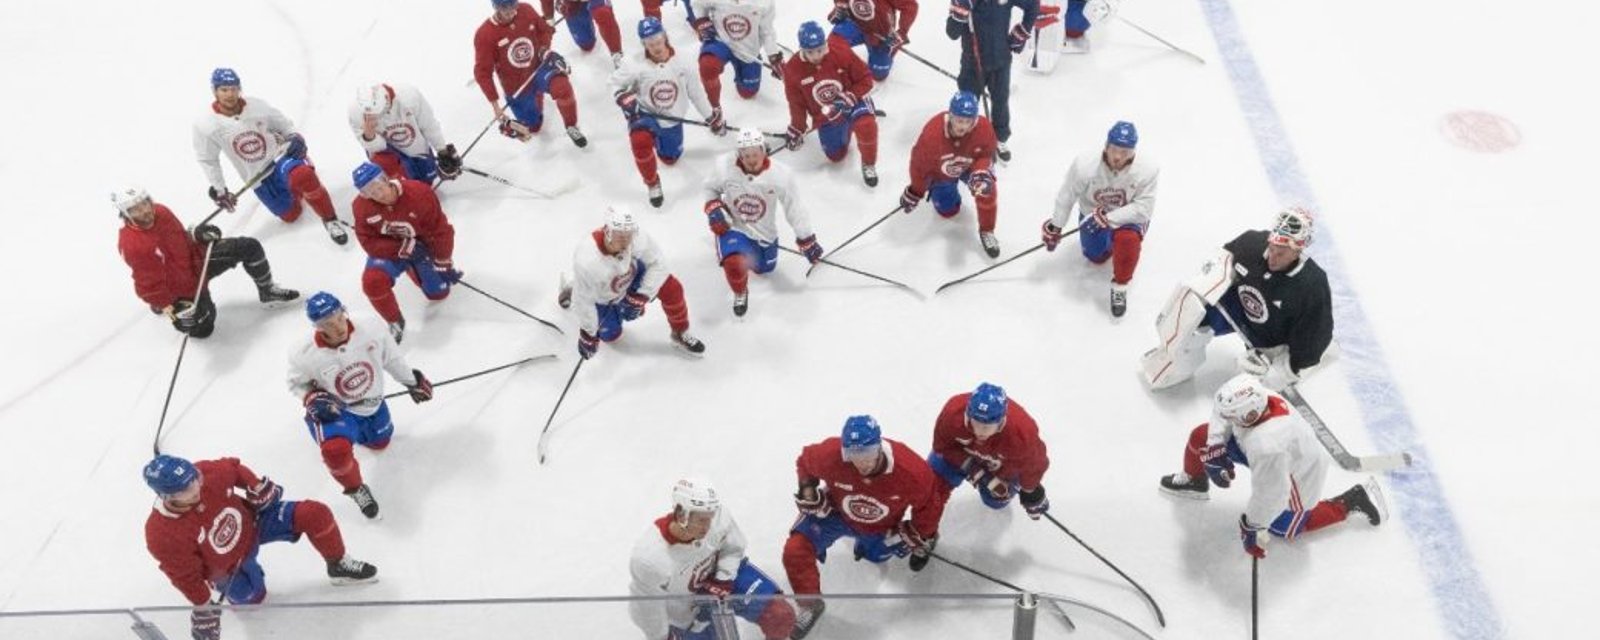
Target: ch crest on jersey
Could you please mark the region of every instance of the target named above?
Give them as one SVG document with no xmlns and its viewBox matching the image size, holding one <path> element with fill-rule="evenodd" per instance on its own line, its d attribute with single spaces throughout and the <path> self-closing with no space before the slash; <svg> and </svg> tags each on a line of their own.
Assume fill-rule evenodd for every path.
<svg viewBox="0 0 1600 640">
<path fill-rule="evenodd" d="M 1266 322 L 1269 316 L 1269 312 L 1264 295 L 1255 287 L 1248 285 L 1241 285 L 1238 289 L 1238 297 L 1246 316 L 1251 322 L 1259 324 Z"/>
<path fill-rule="evenodd" d="M 830 106 L 837 100 L 838 100 L 843 92 L 843 86 L 838 80 L 830 78 L 819 80 L 811 89 L 813 98 L 819 105 Z"/>
<path fill-rule="evenodd" d="M 851 0 L 849 7 L 852 14 L 859 19 L 863 21 L 870 21 L 876 16 L 876 0 Z"/>
<path fill-rule="evenodd" d="M 1126 191 L 1120 188 L 1110 188 L 1098 190 L 1092 196 L 1093 201 L 1098 205 L 1108 210 L 1121 207 L 1127 205 Z"/>
<path fill-rule="evenodd" d="M 943 175 L 952 178 L 959 178 L 967 172 L 971 167 L 973 163 L 973 159 L 968 157 L 954 154 L 946 154 L 940 158 L 940 170 Z"/>
<path fill-rule="evenodd" d="M 341 397 L 348 399 L 355 399 L 363 397 L 375 382 L 376 376 L 371 364 L 366 361 L 357 361 L 349 364 L 339 371 L 334 380 L 335 387 Z"/>
<path fill-rule="evenodd" d="M 251 162 L 262 160 L 266 157 L 266 138 L 259 132 L 246 130 L 234 136 L 231 145 L 235 155 L 246 161 Z"/>
<path fill-rule="evenodd" d="M 633 280 L 635 271 L 632 263 L 630 260 L 628 268 L 618 275 L 611 278 L 610 285 L 610 289 L 614 296 L 620 296 L 627 291 Z"/>
<path fill-rule="evenodd" d="M 383 135 L 391 144 L 397 147 L 404 147 L 409 145 L 417 138 L 417 131 L 410 123 L 402 122 L 390 126 L 385 129 Z"/>
<path fill-rule="evenodd" d="M 662 110 L 670 109 L 677 101 L 679 94 L 679 88 L 677 83 L 669 80 L 661 80 L 652 84 L 649 88 L 648 93 L 652 105 Z"/>
<path fill-rule="evenodd" d="M 743 40 L 754 30 L 747 16 L 739 14 L 734 14 L 723 17 L 719 30 L 721 34 L 733 40 Z"/>
<path fill-rule="evenodd" d="M 238 543 L 242 532 L 242 516 L 236 508 L 229 506 L 223 509 L 213 518 L 207 537 L 207 541 L 215 552 L 220 555 L 224 555 L 230 552 Z"/>
<path fill-rule="evenodd" d="M 870 496 L 857 494 L 844 497 L 841 505 L 846 513 L 855 521 L 867 524 L 875 523 L 887 517 L 890 511 L 889 507 Z"/>
<path fill-rule="evenodd" d="M 753 223 L 763 218 L 767 212 L 767 204 L 765 199 L 755 194 L 743 193 L 734 199 L 732 209 L 736 216 L 745 221 Z"/>
<path fill-rule="evenodd" d="M 514 66 L 520 68 L 528 68 L 533 61 L 535 48 L 531 39 L 525 36 L 513 40 L 507 52 L 508 61 Z"/>
</svg>

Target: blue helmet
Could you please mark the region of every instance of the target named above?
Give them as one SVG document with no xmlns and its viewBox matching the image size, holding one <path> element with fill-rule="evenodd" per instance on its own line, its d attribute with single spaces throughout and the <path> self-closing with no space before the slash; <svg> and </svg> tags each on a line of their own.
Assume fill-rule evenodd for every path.
<svg viewBox="0 0 1600 640">
<path fill-rule="evenodd" d="M 214 90 L 220 87 L 227 86 L 232 86 L 236 87 L 241 86 L 241 82 L 237 73 L 232 68 L 217 68 L 213 70 L 211 77 L 211 85 Z"/>
<path fill-rule="evenodd" d="M 364 162 L 353 171 L 352 178 L 354 186 L 359 190 L 374 180 L 383 176 L 384 172 L 382 168 L 374 163 L 370 162 Z"/>
<path fill-rule="evenodd" d="M 956 116 L 965 117 L 976 117 L 979 112 L 978 98 L 970 92 L 966 91 L 958 91 L 952 98 L 949 105 L 949 113 Z"/>
<path fill-rule="evenodd" d="M 175 456 L 165 455 L 158 455 L 144 467 L 143 474 L 146 483 L 157 495 L 168 496 L 182 492 L 199 476 L 197 468 L 189 461 Z"/>
<path fill-rule="evenodd" d="M 881 429 L 875 419 L 867 415 L 857 415 L 848 418 L 842 432 L 841 439 L 841 447 L 847 456 L 853 452 L 862 452 L 876 450 L 881 444 Z"/>
<path fill-rule="evenodd" d="M 664 28 L 662 23 L 658 18 L 647 16 L 639 21 L 637 30 L 639 39 L 642 41 L 664 33 Z"/>
<path fill-rule="evenodd" d="M 491 4 L 495 9 L 499 9 L 514 6 L 518 3 L 518 0 L 491 0 Z"/>
<path fill-rule="evenodd" d="M 1137 130 L 1131 122 L 1123 121 L 1118 121 L 1112 126 L 1107 135 L 1107 144 L 1130 149 L 1136 148 L 1138 141 L 1138 135 Z"/>
<path fill-rule="evenodd" d="M 826 35 L 821 26 L 816 21 L 807 21 L 800 26 L 798 33 L 798 42 L 801 49 L 813 49 L 823 47 L 826 40 Z"/>
<path fill-rule="evenodd" d="M 1006 415 L 1008 403 L 1007 397 L 1002 387 L 985 382 L 979 385 L 969 398 L 966 410 L 967 417 L 974 421 L 989 424 L 1000 422 Z"/>
<path fill-rule="evenodd" d="M 343 308 L 342 302 L 332 294 L 324 291 L 320 291 L 308 298 L 306 302 L 306 315 L 311 322 L 316 323 L 332 315 Z"/>
</svg>

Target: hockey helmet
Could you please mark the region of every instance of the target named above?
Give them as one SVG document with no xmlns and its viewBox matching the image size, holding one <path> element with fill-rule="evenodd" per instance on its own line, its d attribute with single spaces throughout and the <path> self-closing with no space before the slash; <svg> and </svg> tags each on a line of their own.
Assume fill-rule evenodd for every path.
<svg viewBox="0 0 1600 640">
<path fill-rule="evenodd" d="M 372 162 L 364 162 L 355 169 L 352 173 L 352 180 L 355 187 L 359 190 L 363 188 L 370 183 L 384 175 L 384 170 L 378 165 Z"/>
<path fill-rule="evenodd" d="M 979 112 L 978 98 L 970 92 L 962 90 L 956 93 L 951 99 L 949 105 L 949 113 L 955 116 L 971 118 L 976 117 Z"/>
<path fill-rule="evenodd" d="M 110 194 L 110 198 L 119 213 L 124 215 L 135 205 L 152 201 L 149 195 L 142 187 L 132 185 L 115 190 Z"/>
<path fill-rule="evenodd" d="M 518 4 L 518 0 L 491 0 L 492 7 L 496 9 L 501 9 L 515 6 Z"/>
<path fill-rule="evenodd" d="M 211 85 L 214 90 L 221 87 L 228 86 L 238 87 L 241 86 L 241 81 L 236 71 L 230 68 L 217 68 L 212 72 L 211 79 Z"/>
<path fill-rule="evenodd" d="M 1008 400 L 1004 390 L 997 385 L 985 382 L 979 385 L 969 398 L 966 410 L 967 417 L 975 422 L 993 424 L 1001 422 L 1007 415 Z"/>
<path fill-rule="evenodd" d="M 678 480 L 675 484 L 672 491 L 672 498 L 675 509 L 682 518 L 693 512 L 707 512 L 714 513 L 718 511 L 721 505 L 719 496 L 713 486 L 705 479 L 692 477 Z"/>
<path fill-rule="evenodd" d="M 199 476 L 198 469 L 189 461 L 179 457 L 167 455 L 158 455 L 143 468 L 143 474 L 146 484 L 157 494 L 164 497 L 179 494 L 191 485 Z"/>
<path fill-rule="evenodd" d="M 800 26 L 798 32 L 798 42 L 801 49 L 815 49 L 822 48 L 825 44 L 827 36 L 821 26 L 815 21 L 807 21 Z"/>
<path fill-rule="evenodd" d="M 607 210 L 607 218 L 604 230 L 605 236 L 608 240 L 618 234 L 624 234 L 630 236 L 637 232 L 639 227 L 633 214 L 629 209 L 620 205 L 610 205 Z"/>
<path fill-rule="evenodd" d="M 659 18 L 648 16 L 640 20 L 638 24 L 637 31 L 638 38 L 642 41 L 664 34 L 664 27 Z"/>
<path fill-rule="evenodd" d="M 392 102 L 392 96 L 389 89 L 386 85 L 380 83 L 357 89 L 356 101 L 364 115 L 377 115 L 388 111 Z"/>
<path fill-rule="evenodd" d="M 848 418 L 841 434 L 841 444 L 842 454 L 845 460 L 857 459 L 876 455 L 881 449 L 881 428 L 875 419 L 868 415 L 857 415 Z"/>
<path fill-rule="evenodd" d="M 1247 373 L 1241 373 L 1230 379 L 1219 388 L 1214 397 L 1214 409 L 1217 415 L 1237 425 L 1246 426 L 1253 424 L 1265 412 L 1269 393 L 1255 376 Z"/>
<path fill-rule="evenodd" d="M 1136 127 L 1131 122 L 1123 121 L 1117 121 L 1108 132 L 1106 144 L 1131 149 L 1136 148 L 1138 141 L 1138 135 Z"/>
<path fill-rule="evenodd" d="M 319 291 L 306 300 L 306 314 L 309 320 L 314 323 L 320 322 L 336 313 L 344 308 L 341 301 L 332 294 L 325 291 Z"/>
<path fill-rule="evenodd" d="M 1287 208 L 1278 213 L 1273 226 L 1269 233 L 1268 243 L 1299 249 L 1305 249 L 1310 243 L 1312 238 L 1313 218 L 1311 213 L 1305 209 L 1297 206 Z"/>
<path fill-rule="evenodd" d="M 741 149 L 750 148 L 760 148 L 765 149 L 765 135 L 759 130 L 746 128 L 738 131 L 736 138 L 737 148 Z"/>
</svg>

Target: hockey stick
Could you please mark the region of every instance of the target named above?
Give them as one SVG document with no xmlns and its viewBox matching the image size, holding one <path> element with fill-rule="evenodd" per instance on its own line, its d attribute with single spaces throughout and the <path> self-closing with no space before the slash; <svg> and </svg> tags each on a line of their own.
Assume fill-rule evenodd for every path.
<svg viewBox="0 0 1600 640">
<path fill-rule="evenodd" d="M 579 371 L 586 360 L 581 358 L 575 366 L 548 418 L 541 432 L 538 443 L 538 462 L 542 465 L 545 461 L 547 454 L 547 437 L 550 427 L 574 381 Z"/>
<path fill-rule="evenodd" d="M 1203 65 L 1207 62 L 1200 56 L 1176 45 L 1147 30 L 1119 14 L 1117 18 L 1126 24 L 1175 51 L 1191 58 Z"/>
<path fill-rule="evenodd" d="M 828 260 L 819 258 L 817 264 L 826 264 L 850 272 L 904 289 L 920 299 L 925 298 L 919 291 L 904 283 L 874 274 Z M 780 250 L 799 256 L 804 257 L 803 253 L 782 245 L 777 245 Z"/>
<path fill-rule="evenodd" d="M 942 67 L 902 46 L 898 51 L 905 54 L 914 60 L 943 75 L 954 81 L 959 81 L 958 76 L 951 73 Z"/>
<path fill-rule="evenodd" d="M 175 385 L 191 334 L 185 332 L 180 344 L 180 348 L 173 369 L 153 440 L 152 446 L 155 455 L 160 456 L 159 442 L 169 408 Z M 206 287 L 210 264 L 210 259 L 215 242 L 208 242 L 197 288 L 191 309 L 197 313 L 201 310 L 201 299 Z"/>
<path fill-rule="evenodd" d="M 990 271 L 1014 261 L 1045 247 L 1042 242 L 1005 260 L 985 268 L 979 271 L 950 282 L 945 283 L 936 289 L 935 295 L 950 287 L 970 280 Z M 1063 235 L 1063 237 L 1075 233 L 1077 228 Z"/>
<path fill-rule="evenodd" d="M 929 555 L 934 558 L 971 574 L 989 581 L 1003 587 L 1019 593 L 1031 593 L 1018 586 L 958 562 L 945 557 L 934 551 L 929 551 Z M 1062 608 L 1053 599 L 1045 599 L 1071 632 L 1076 630 L 1075 624 Z"/>
<path fill-rule="evenodd" d="M 492 117 L 479 133 L 460 155 L 459 159 L 463 160 L 468 155 L 495 124 L 502 121 L 502 117 Z M 505 108 L 509 110 L 511 99 L 515 96 L 520 96 L 537 74 L 537 68 L 534 73 L 530 73 L 517 90 L 504 96 Z M 565 14 L 559 19 L 551 24 L 552 28 L 566 19 Z"/>
<path fill-rule="evenodd" d="M 472 167 L 462 166 L 463 171 L 501 184 L 508 187 L 519 190 L 539 198 L 552 199 L 576 188 L 576 182 L 570 181 L 562 188 L 556 191 L 550 192 L 541 191 L 514 183 L 502 177 L 488 173 Z"/>
<path fill-rule="evenodd" d="M 1252 555 L 1251 566 L 1251 634 L 1252 640 L 1257 640 L 1259 636 L 1258 632 L 1259 628 L 1258 623 L 1259 618 L 1258 609 L 1258 589 L 1259 559 Z"/>
<path fill-rule="evenodd" d="M 270 174 L 276 170 L 278 162 L 282 160 L 287 154 L 287 145 L 267 166 L 250 179 L 236 191 L 230 193 L 231 197 L 235 200 L 245 192 L 253 187 Z M 225 210 L 218 206 L 195 226 L 207 224 Z"/>
<path fill-rule="evenodd" d="M 564 335 L 564 332 L 556 325 L 550 322 L 525 311 L 463 280 L 457 280 L 457 283 L 494 301 L 526 317 L 536 321 Z"/>
<path fill-rule="evenodd" d="M 820 264 L 830 256 L 834 255 L 855 240 L 901 211 L 898 205 L 896 207 L 871 224 L 828 252 L 819 260 L 818 264 Z M 817 265 L 813 264 L 808 270 L 806 274 L 807 278 L 814 271 Z"/>
<path fill-rule="evenodd" d="M 513 362 L 488 369 L 434 383 L 432 386 L 436 388 L 503 370 L 539 360 L 556 358 L 555 354 L 544 354 L 544 355 L 529 357 Z M 402 391 L 384 395 L 384 400 L 392 399 L 408 395 L 410 391 Z"/>
<path fill-rule="evenodd" d="M 1119 568 L 1088 545 L 1052 515 L 1047 512 L 1043 515 L 1054 525 L 1127 581 L 1142 595 L 1152 608 L 1160 625 L 1165 629 L 1166 625 L 1164 614 L 1154 599 L 1145 589 Z"/>
</svg>

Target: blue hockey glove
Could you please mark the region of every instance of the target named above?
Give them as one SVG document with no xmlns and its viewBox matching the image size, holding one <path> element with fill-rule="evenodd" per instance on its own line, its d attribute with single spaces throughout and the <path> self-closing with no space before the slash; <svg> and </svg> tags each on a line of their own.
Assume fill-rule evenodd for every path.
<svg viewBox="0 0 1600 640">
<path fill-rule="evenodd" d="M 286 156 L 291 158 L 302 159 L 306 158 L 307 149 L 306 142 L 301 134 L 296 133 L 288 135 L 287 140 L 287 147 Z"/>
<path fill-rule="evenodd" d="M 635 292 L 627 295 L 622 303 L 621 315 L 624 320 L 631 321 L 637 319 L 643 315 L 646 309 L 646 306 L 650 299 L 646 295 Z"/>
<path fill-rule="evenodd" d="M 709 18 L 701 17 L 694 20 L 692 24 L 699 38 L 703 42 L 710 42 L 716 39 L 716 32 L 711 20 Z"/>
<path fill-rule="evenodd" d="M 728 232 L 730 228 L 727 216 L 727 210 L 725 205 L 721 199 L 708 201 L 705 205 L 705 210 L 707 217 L 709 226 L 713 234 L 719 237 Z"/>
<path fill-rule="evenodd" d="M 615 101 L 630 122 L 640 117 L 640 106 L 637 99 L 637 92 L 630 88 L 618 92 L 615 97 Z"/>
<path fill-rule="evenodd" d="M 1029 37 L 1029 31 L 1019 23 L 1012 28 L 1009 35 L 1009 48 L 1012 53 L 1016 54 L 1022 52 Z"/>
<path fill-rule="evenodd" d="M 949 10 L 949 20 L 962 24 L 970 24 L 970 17 L 973 7 L 972 0 L 951 0 Z"/>
<path fill-rule="evenodd" d="M 975 198 L 979 198 L 986 197 L 994 193 L 996 183 L 996 179 L 993 173 L 987 170 L 978 170 L 972 172 L 968 180 L 968 186 Z"/>
<path fill-rule="evenodd" d="M 1235 474 L 1233 461 L 1228 457 L 1225 444 L 1209 445 L 1201 456 L 1206 472 L 1212 483 L 1221 488 L 1228 488 Z"/>
<path fill-rule="evenodd" d="M 308 414 L 319 423 L 325 424 L 339 420 L 341 416 L 342 403 L 330 392 L 319 390 L 308 395 L 304 403 Z"/>
</svg>

